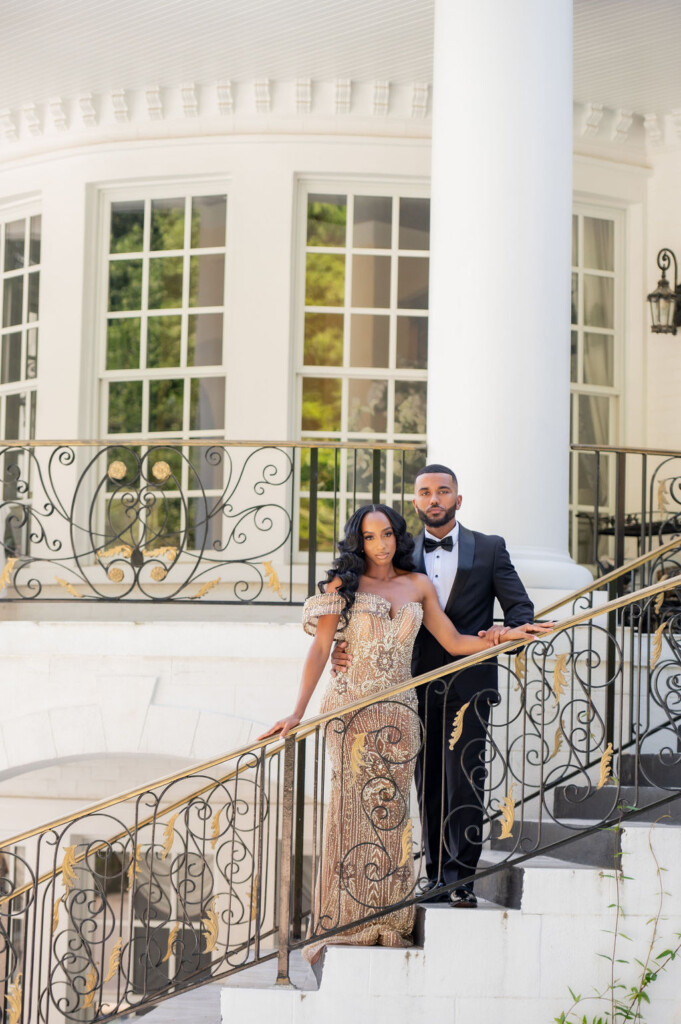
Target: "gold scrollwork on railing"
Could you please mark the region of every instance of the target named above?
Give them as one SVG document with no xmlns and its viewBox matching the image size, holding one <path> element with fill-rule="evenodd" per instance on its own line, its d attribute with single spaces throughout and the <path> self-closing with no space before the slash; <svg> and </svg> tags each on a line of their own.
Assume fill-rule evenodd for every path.
<svg viewBox="0 0 681 1024">
<path fill-rule="evenodd" d="M 135 855 L 131 859 L 127 870 L 128 888 L 132 890 L 138 868 L 141 866 L 141 861 L 142 851 L 140 846 L 136 846 Z"/>
<path fill-rule="evenodd" d="M 169 935 L 168 940 L 166 953 L 162 961 L 162 964 L 168 962 L 173 952 L 173 947 L 178 934 L 180 926 L 179 923 L 175 923 Z"/>
<path fill-rule="evenodd" d="M 83 1003 L 83 1008 L 86 1009 L 93 1007 L 95 994 L 97 990 L 97 970 L 93 965 L 86 979 L 86 991 Z"/>
<path fill-rule="evenodd" d="M 363 769 L 365 761 L 365 751 L 367 734 L 364 732 L 359 732 L 355 737 L 352 744 L 350 754 L 350 766 L 353 777 L 357 778 Z"/>
<path fill-rule="evenodd" d="M 563 733 L 561 724 L 559 722 L 554 737 L 553 749 L 549 760 L 553 760 L 559 752 L 563 743 Z"/>
<path fill-rule="evenodd" d="M 270 589 L 282 599 L 280 600 L 286 600 L 281 588 L 280 580 L 278 574 L 270 561 L 264 561 L 263 564 L 264 569 L 267 580 L 267 588 Z"/>
<path fill-rule="evenodd" d="M 112 951 L 109 962 L 109 966 L 107 974 L 104 979 L 104 983 L 110 981 L 120 968 L 123 941 L 122 937 L 119 937 Z"/>
<path fill-rule="evenodd" d="M 555 706 L 559 705 L 561 697 L 567 688 L 566 668 L 569 655 L 565 652 L 557 656 L 553 674 L 553 689 Z"/>
<path fill-rule="evenodd" d="M 55 934 L 58 926 L 60 906 L 63 898 L 63 896 L 59 896 L 55 902 L 53 907 L 52 926 L 52 934 Z"/>
<path fill-rule="evenodd" d="M 192 595 L 188 600 L 198 600 L 207 594 L 207 593 L 221 582 L 221 577 L 207 582 L 200 587 L 196 594 Z"/>
<path fill-rule="evenodd" d="M 599 790 L 603 787 L 611 776 L 612 770 L 613 745 L 609 742 L 600 760 L 600 777 L 596 788 Z"/>
<path fill-rule="evenodd" d="M 175 833 L 175 823 L 179 815 L 179 814 L 175 812 L 169 820 L 165 828 L 161 859 L 165 860 L 170 852 L 173 844 Z"/>
<path fill-rule="evenodd" d="M 83 594 L 76 589 L 72 584 L 62 578 L 55 576 L 55 581 L 72 596 L 76 598 L 82 598 Z"/>
<path fill-rule="evenodd" d="M 8 558 L 0 575 L 0 591 L 10 584 L 13 570 L 17 560 L 16 558 Z"/>
<path fill-rule="evenodd" d="M 515 800 L 513 796 L 513 792 L 516 784 L 512 783 L 507 795 L 501 801 L 501 830 L 499 839 L 512 838 L 512 828 L 515 818 Z"/>
<path fill-rule="evenodd" d="M 657 628 L 653 636 L 651 646 L 650 671 L 652 672 L 656 666 L 662 653 L 662 635 L 666 625 L 667 624 L 663 621 Z"/>
<path fill-rule="evenodd" d="M 67 897 L 77 880 L 75 868 L 76 857 L 75 852 L 76 848 L 75 845 L 65 847 L 64 856 L 62 863 L 62 877 Z"/>
<path fill-rule="evenodd" d="M 10 985 L 7 994 L 7 1002 L 9 1010 L 8 1019 L 8 1024 L 18 1024 L 21 1016 L 23 996 L 22 993 L 22 975 L 20 972 L 16 977 L 15 981 Z"/>
<path fill-rule="evenodd" d="M 465 713 L 471 701 L 469 701 L 461 707 L 454 718 L 452 731 L 449 742 L 449 750 L 451 751 L 459 740 L 462 734 L 463 726 L 463 721 Z"/>
<path fill-rule="evenodd" d="M 217 944 L 218 936 L 218 916 L 215 908 L 216 900 L 214 897 L 209 907 L 206 912 L 206 917 L 201 920 L 204 926 L 206 942 L 205 951 L 207 953 L 212 952 Z"/>
<path fill-rule="evenodd" d="M 401 836 L 401 855 L 398 867 L 402 867 L 408 862 L 412 856 L 412 847 L 413 825 L 411 817 L 407 822 Z"/>
</svg>

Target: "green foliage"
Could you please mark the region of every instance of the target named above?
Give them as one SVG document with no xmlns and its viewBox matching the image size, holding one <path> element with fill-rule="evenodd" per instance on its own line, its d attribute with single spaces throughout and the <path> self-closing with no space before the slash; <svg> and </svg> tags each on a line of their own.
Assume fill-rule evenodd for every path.
<svg viewBox="0 0 681 1024">
<path fill-rule="evenodd" d="M 307 245 L 312 245 L 335 247 L 345 245 L 347 214 L 346 196 L 310 196 L 308 204 L 307 237 Z"/>
<path fill-rule="evenodd" d="M 618 940 L 622 938 L 632 941 L 620 928 L 620 920 L 623 916 L 620 891 L 620 884 L 624 876 L 617 870 L 614 875 L 602 874 L 603 878 L 614 878 L 616 883 L 617 901 L 609 906 L 616 910 L 614 930 L 603 929 L 613 935 L 612 954 L 598 953 L 599 957 L 609 960 L 611 964 L 611 980 L 604 990 L 586 999 L 609 1003 L 609 1009 L 604 1016 L 598 1015 L 590 1019 L 584 1014 L 579 1018 L 575 1009 L 583 998 L 568 987 L 573 1005 L 554 1019 L 555 1024 L 614 1024 L 625 1021 L 633 1021 L 644 1024 L 642 1007 L 651 1003 L 647 989 L 681 952 L 681 941 L 674 949 L 668 948 L 655 955 L 653 951 L 662 914 L 663 899 L 665 894 L 662 884 L 662 873 L 665 869 L 659 865 L 652 844 L 652 833 L 655 822 L 649 832 L 649 848 L 654 861 L 658 880 L 658 901 L 657 912 L 646 924 L 652 924 L 652 933 L 645 959 L 634 957 L 633 961 L 641 970 L 636 982 L 627 988 L 614 974 L 615 964 L 631 964 L 629 959 L 616 956 Z M 615 833 L 615 842 L 621 827 L 621 822 L 609 829 Z M 661 962 L 651 967 L 652 960 Z M 627 808 L 619 807 L 623 814 Z M 677 934 L 677 938 L 681 939 L 681 934 Z"/>
</svg>

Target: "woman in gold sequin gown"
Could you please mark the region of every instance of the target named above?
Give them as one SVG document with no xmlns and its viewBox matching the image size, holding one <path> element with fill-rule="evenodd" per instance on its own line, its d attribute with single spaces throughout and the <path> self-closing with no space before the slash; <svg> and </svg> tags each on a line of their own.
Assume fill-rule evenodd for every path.
<svg viewBox="0 0 681 1024">
<path fill-rule="evenodd" d="M 339 554 L 320 589 L 324 592 L 305 601 L 302 625 L 314 638 L 305 662 L 298 699 L 293 713 L 259 737 L 284 736 L 299 724 L 328 659 L 334 639 L 343 638 L 353 656 L 350 671 L 328 679 L 319 710 L 325 714 L 354 701 L 375 696 L 377 701 L 367 707 L 332 719 L 325 726 L 326 748 L 331 766 L 329 803 L 325 816 L 320 876 L 315 888 L 312 927 L 316 941 L 304 948 L 304 956 L 313 964 L 327 944 L 408 946 L 414 922 L 414 906 L 399 906 L 415 894 L 409 798 L 416 757 L 421 743 L 421 727 L 414 690 L 381 701 L 381 693 L 409 678 L 413 643 L 422 622 L 453 656 L 475 653 L 493 645 L 486 632 L 476 637 L 460 634 L 441 610 L 434 587 L 426 576 L 415 572 L 412 560 L 413 543 L 403 518 L 386 505 L 369 505 L 358 509 L 347 523 Z M 521 639 L 543 628 L 527 626 L 504 632 L 504 640 Z M 330 936 L 324 933 L 355 922 L 355 926 Z M 384 908 L 391 908 L 384 915 L 362 922 Z"/>
</svg>

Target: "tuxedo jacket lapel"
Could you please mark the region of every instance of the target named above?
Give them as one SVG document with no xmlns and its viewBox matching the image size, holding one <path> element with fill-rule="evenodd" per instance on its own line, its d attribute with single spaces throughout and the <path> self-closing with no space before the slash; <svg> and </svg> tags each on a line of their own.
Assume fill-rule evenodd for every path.
<svg viewBox="0 0 681 1024">
<path fill-rule="evenodd" d="M 414 556 L 414 562 L 416 566 L 416 570 L 421 573 L 426 574 L 426 569 L 424 555 L 424 531 L 420 532 L 415 539 Z"/>
<path fill-rule="evenodd" d="M 475 538 L 473 532 L 459 524 L 459 537 L 458 544 L 459 552 L 457 573 L 444 611 L 451 619 L 455 602 L 464 589 L 472 569 L 475 551 Z"/>
</svg>

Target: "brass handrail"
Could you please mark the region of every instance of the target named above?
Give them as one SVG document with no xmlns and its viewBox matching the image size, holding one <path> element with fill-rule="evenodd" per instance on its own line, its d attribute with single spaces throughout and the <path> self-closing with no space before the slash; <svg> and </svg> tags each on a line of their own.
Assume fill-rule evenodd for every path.
<svg viewBox="0 0 681 1024">
<path fill-rule="evenodd" d="M 617 579 L 662 555 L 666 554 L 681 547 L 681 536 L 652 551 L 645 553 L 604 575 L 596 578 L 588 585 L 547 606 L 536 613 L 538 618 L 543 618 L 555 610 L 573 602 L 581 597 L 601 588 Z"/>
<path fill-rule="evenodd" d="M 650 456 L 671 457 L 681 457 L 681 451 L 640 447 L 634 447 L 603 445 L 573 443 L 570 447 L 572 451 L 595 452 L 648 455 Z"/>
<path fill-rule="evenodd" d="M 271 743 L 271 739 L 263 739 L 142 786 L 80 809 L 77 813 L 63 816 L 49 823 L 24 832 L 0 842 L 0 850 L 57 828 L 83 816 L 93 814 L 119 803 L 125 802 L 152 790 L 192 776 L 261 749 Z M 543 637 L 530 636 L 523 640 L 511 640 L 476 654 L 466 656 L 440 668 L 409 679 L 381 692 L 380 701 L 389 700 L 416 687 L 464 670 L 505 653 L 527 646 Z M 643 601 L 665 591 L 681 585 L 681 574 L 669 578 L 595 608 L 589 608 L 560 621 L 550 633 L 542 635 L 549 637 L 557 633 L 636 602 Z M 288 735 L 301 738 L 314 730 L 319 725 L 376 703 L 377 698 L 375 694 L 306 719 L 291 729 Z M 182 802 L 190 801 L 193 795 L 187 795 Z M 278 752 L 280 745 L 271 752 Z"/>
<path fill-rule="evenodd" d="M 170 438 L 166 439 L 124 438 L 113 437 L 108 439 L 70 440 L 0 440 L 0 448 L 9 447 L 31 448 L 52 447 L 130 447 L 134 446 L 155 447 L 257 447 L 268 448 L 272 447 L 301 449 L 312 448 L 328 448 L 370 450 L 425 451 L 425 442 L 388 443 L 384 442 L 344 442 L 333 439 L 308 439 L 296 441 L 256 440 L 231 440 L 223 438 Z"/>
</svg>

